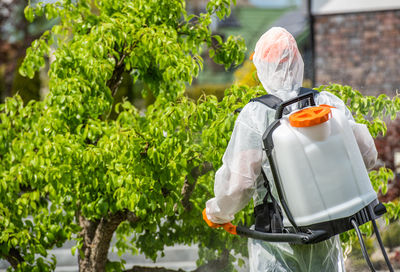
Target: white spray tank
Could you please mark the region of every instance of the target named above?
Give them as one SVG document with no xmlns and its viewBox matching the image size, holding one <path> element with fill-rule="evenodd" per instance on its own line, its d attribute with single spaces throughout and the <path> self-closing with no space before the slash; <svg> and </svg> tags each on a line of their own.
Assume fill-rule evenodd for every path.
<svg viewBox="0 0 400 272">
<path fill-rule="evenodd" d="M 373 189 L 361 154 L 349 123 L 344 114 L 339 110 L 326 105 L 322 105 L 315 107 L 311 107 L 301 110 L 281 119 L 281 124 L 273 133 L 274 150 L 273 154 L 284 195 L 295 222 L 299 226 L 307 226 L 323 222 L 351 216 L 377 199 L 377 194 Z"/>
<path fill-rule="evenodd" d="M 326 105 L 315 106 L 312 92 L 283 103 L 277 109 L 275 122 L 269 126 L 263 137 L 265 147 L 280 200 L 287 217 L 284 222 L 285 226 L 292 226 L 297 230 L 325 230 L 331 236 L 353 228 L 350 219 L 355 217 L 360 225 L 378 217 L 385 212 L 385 207 L 378 201 L 376 193 L 373 189 L 357 143 L 347 118 L 341 111 L 333 107 Z M 282 117 L 284 108 L 303 99 L 310 99 L 312 106 Z"/>
</svg>

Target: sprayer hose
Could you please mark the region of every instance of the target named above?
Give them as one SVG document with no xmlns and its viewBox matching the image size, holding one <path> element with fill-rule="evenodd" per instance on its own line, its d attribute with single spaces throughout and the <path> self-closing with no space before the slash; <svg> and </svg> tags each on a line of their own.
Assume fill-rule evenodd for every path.
<svg viewBox="0 0 400 272">
<path fill-rule="evenodd" d="M 394 272 L 394 270 L 390 262 L 384 247 L 379 231 L 375 221 L 376 220 L 372 220 L 372 222 L 375 233 L 376 236 L 381 249 L 382 253 L 384 257 L 390 272 Z"/>
<path fill-rule="evenodd" d="M 353 226 L 356 231 L 360 244 L 362 252 L 363 255 L 369 267 L 372 272 L 376 272 L 376 271 L 373 266 L 368 255 L 368 254 L 363 238 L 358 226 L 358 225 L 355 219 L 354 218 L 350 220 Z"/>
</svg>

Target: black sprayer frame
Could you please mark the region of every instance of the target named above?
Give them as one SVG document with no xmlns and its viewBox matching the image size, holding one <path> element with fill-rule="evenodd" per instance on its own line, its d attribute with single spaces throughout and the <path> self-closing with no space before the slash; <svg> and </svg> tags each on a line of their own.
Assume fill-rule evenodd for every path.
<svg viewBox="0 0 400 272">
<path fill-rule="evenodd" d="M 325 240 L 329 237 L 326 231 L 320 230 L 310 231 L 306 233 L 301 232 L 295 233 L 286 232 L 282 233 L 271 233 L 263 232 L 251 229 L 241 226 L 237 226 L 236 229 L 237 234 L 243 236 L 265 241 L 272 242 L 284 242 L 294 244 L 310 244 L 319 242 Z"/>
<path fill-rule="evenodd" d="M 298 96 L 292 99 L 282 102 L 278 107 L 276 111 L 275 118 L 275 120 L 278 120 L 282 118 L 282 113 L 283 115 L 284 108 L 292 104 L 299 102 L 303 100 L 308 99 L 310 100 L 310 106 L 315 106 L 314 93 L 311 91 L 304 94 Z"/>
</svg>

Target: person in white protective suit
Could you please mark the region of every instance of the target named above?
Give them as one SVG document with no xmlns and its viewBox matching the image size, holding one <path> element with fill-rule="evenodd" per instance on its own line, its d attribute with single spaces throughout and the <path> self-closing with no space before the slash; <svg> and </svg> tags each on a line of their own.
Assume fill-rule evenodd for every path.
<svg viewBox="0 0 400 272">
<path fill-rule="evenodd" d="M 233 220 L 235 214 L 246 206 L 253 196 L 254 206 L 261 204 L 266 193 L 261 172 L 261 166 L 271 182 L 273 179 L 267 158 L 262 146 L 262 136 L 266 129 L 274 120 L 275 111 L 261 103 L 248 103 L 239 114 L 230 140 L 224 155 L 222 167 L 216 171 L 214 189 L 215 197 L 206 202 L 205 219 L 208 225 L 212 227 L 218 227 Z M 268 93 L 277 96 L 284 101 L 297 96 L 303 80 L 304 64 L 295 40 L 289 32 L 279 27 L 274 27 L 262 35 L 256 45 L 253 60 L 259 78 L 263 86 Z M 285 243 L 273 243 L 252 239 L 248 240 L 250 272 L 269 271 L 345 271 L 339 236 L 335 236 L 325 241 L 316 244 L 304 245 L 296 245 Z M 332 94 L 324 91 L 315 96 L 316 105 L 327 104 L 343 111 L 350 122 L 365 164 L 367 168 L 373 167 L 377 158 L 377 152 L 372 138 L 366 126 L 355 122 L 350 112 L 342 101 Z M 272 193 L 277 200 L 278 198 L 274 183 L 270 182 Z M 297 106 L 294 103 L 291 110 L 295 110 Z"/>
</svg>

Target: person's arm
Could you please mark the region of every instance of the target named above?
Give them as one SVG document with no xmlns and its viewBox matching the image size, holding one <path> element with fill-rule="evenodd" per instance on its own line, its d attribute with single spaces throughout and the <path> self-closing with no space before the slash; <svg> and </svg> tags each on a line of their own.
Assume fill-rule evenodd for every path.
<svg viewBox="0 0 400 272">
<path fill-rule="evenodd" d="M 376 163 L 378 154 L 375 145 L 374 141 L 366 125 L 362 124 L 356 123 L 350 112 L 345 105 L 344 102 L 334 95 L 330 93 L 326 92 L 321 92 L 318 100 L 319 104 L 327 104 L 335 107 L 343 111 L 348 119 L 352 128 L 353 132 L 365 164 L 367 169 L 371 169 Z"/>
<path fill-rule="evenodd" d="M 223 164 L 216 173 L 215 178 L 214 189 L 215 197 L 206 202 L 206 214 L 209 220 L 218 224 L 223 224 L 229 222 L 234 219 L 234 215 L 239 211 L 245 207 L 252 197 L 255 189 L 255 182 L 261 171 L 262 153 L 262 148 L 261 135 L 254 128 L 250 126 L 246 114 L 242 112 L 235 124 L 230 141 L 223 157 Z"/>
<path fill-rule="evenodd" d="M 367 169 L 370 169 L 374 167 L 376 163 L 378 154 L 375 145 L 374 141 L 366 125 L 364 124 L 360 124 L 353 121 L 350 121 L 351 126 L 361 153 L 365 165 Z"/>
</svg>

